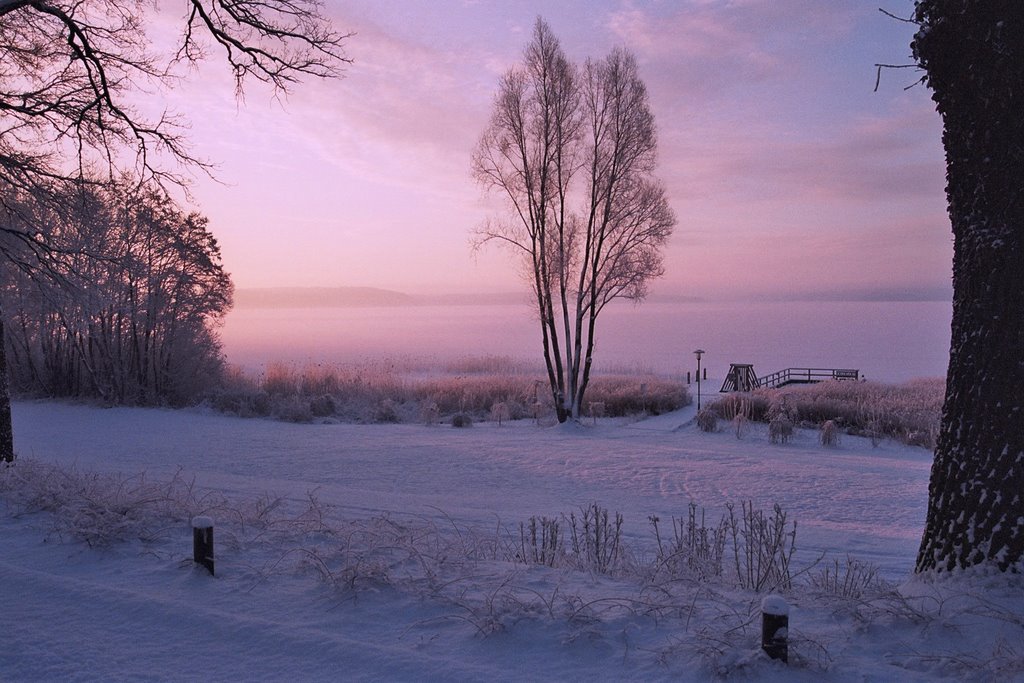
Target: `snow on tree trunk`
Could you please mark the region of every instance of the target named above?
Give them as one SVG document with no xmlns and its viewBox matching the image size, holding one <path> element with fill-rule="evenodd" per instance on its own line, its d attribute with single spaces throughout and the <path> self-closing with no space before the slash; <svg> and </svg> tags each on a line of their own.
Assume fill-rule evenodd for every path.
<svg viewBox="0 0 1024 683">
<path fill-rule="evenodd" d="M 6 354 L 5 325 L 3 318 L 3 311 L 0 307 L 0 462 L 12 462 L 14 458 L 12 420 Z"/>
<path fill-rule="evenodd" d="M 931 475 L 927 521 L 917 561 L 917 571 L 944 571 L 990 562 L 1005 570 L 1020 563 L 1024 554 L 1024 288 L 1024 54 L 1024 3 L 1014 0 L 983 2 L 976 0 L 920 0 L 915 15 L 921 27 L 912 46 L 944 123 L 943 139 L 947 161 L 947 193 L 954 238 L 954 294 L 950 360 L 941 429 Z"/>
</svg>

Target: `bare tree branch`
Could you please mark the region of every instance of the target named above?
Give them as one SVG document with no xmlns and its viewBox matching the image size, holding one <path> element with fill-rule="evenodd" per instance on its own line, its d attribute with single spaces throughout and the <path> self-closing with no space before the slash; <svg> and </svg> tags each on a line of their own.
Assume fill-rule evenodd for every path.
<svg viewBox="0 0 1024 683">
<path fill-rule="evenodd" d="M 334 31 L 318 0 L 191 0 L 180 49 L 168 56 L 154 52 L 145 21 L 159 10 L 145 0 L 0 0 L 0 259 L 16 269 L 57 276 L 81 246 L 62 242 L 61 223 L 76 220 L 68 200 L 75 190 L 132 176 L 138 187 L 174 185 L 188 191 L 184 170 L 211 174 L 211 165 L 191 151 L 184 135 L 185 121 L 175 113 L 144 114 L 130 104 L 135 93 L 166 87 L 176 78 L 176 68 L 193 65 L 203 58 L 202 40 L 220 45 L 235 79 L 237 97 L 249 78 L 268 84 L 279 94 L 306 77 L 327 78 L 339 75 L 347 62 L 343 45 L 349 35 Z M 0 461 L 13 459 L 2 320 L 0 316 Z"/>
</svg>

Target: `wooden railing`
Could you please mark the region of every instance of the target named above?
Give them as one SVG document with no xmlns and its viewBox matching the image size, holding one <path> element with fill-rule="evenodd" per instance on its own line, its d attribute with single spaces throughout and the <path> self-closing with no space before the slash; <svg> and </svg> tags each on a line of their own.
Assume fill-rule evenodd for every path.
<svg viewBox="0 0 1024 683">
<path fill-rule="evenodd" d="M 792 368 L 787 368 L 757 379 L 759 388 L 771 388 L 793 383 L 814 383 L 829 380 L 859 380 L 859 370 L 855 369 Z"/>
</svg>

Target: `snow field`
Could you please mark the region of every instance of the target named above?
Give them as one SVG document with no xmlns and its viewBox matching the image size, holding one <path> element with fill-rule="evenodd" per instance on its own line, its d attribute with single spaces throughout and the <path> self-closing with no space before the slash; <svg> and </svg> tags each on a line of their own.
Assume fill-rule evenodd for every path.
<svg viewBox="0 0 1024 683">
<path fill-rule="evenodd" d="M 907 580 L 920 532 L 930 454 L 918 449 L 846 438 L 838 449 L 821 449 L 815 432 L 801 433 L 787 446 L 769 446 L 766 433 L 755 426 L 745 438 L 698 432 L 685 412 L 637 422 L 605 421 L 594 427 L 475 426 L 467 430 L 420 426 L 295 425 L 174 411 L 90 408 L 49 403 L 19 403 L 14 407 L 19 462 L 2 480 L 3 603 L 14 624 L 13 646 L 0 654 L 0 673 L 15 680 L 191 680 L 195 678 L 273 680 L 374 680 L 578 680 L 704 680 L 727 674 L 763 680 L 929 680 L 967 676 L 1006 681 L 1021 673 L 1022 600 L 1019 581 L 997 575 L 966 582 Z M 715 521 L 725 503 L 746 500 L 767 510 L 776 501 L 798 522 L 796 567 L 804 568 L 825 551 L 833 558 L 797 577 L 790 591 L 792 650 L 789 668 L 768 660 L 758 652 L 761 596 L 719 579 L 644 574 L 655 553 L 649 515 L 682 517 L 693 500 Z M 513 562 L 520 523 L 539 516 L 559 518 L 594 503 L 623 515 L 624 562 L 609 576 L 572 565 L 546 567 Z M 199 514 L 216 520 L 218 578 L 212 580 L 191 567 L 189 519 Z M 879 575 L 853 591 L 848 553 Z"/>
</svg>

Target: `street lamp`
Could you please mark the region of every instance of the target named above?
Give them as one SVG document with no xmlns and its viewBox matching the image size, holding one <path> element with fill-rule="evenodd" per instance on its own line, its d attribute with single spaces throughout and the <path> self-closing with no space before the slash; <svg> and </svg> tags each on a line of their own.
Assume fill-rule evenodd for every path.
<svg viewBox="0 0 1024 683">
<path fill-rule="evenodd" d="M 698 349 L 694 351 L 697 359 L 697 411 L 700 412 L 701 408 L 701 356 L 706 352 L 702 349 Z"/>
</svg>

